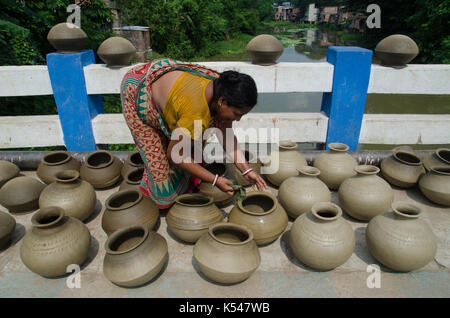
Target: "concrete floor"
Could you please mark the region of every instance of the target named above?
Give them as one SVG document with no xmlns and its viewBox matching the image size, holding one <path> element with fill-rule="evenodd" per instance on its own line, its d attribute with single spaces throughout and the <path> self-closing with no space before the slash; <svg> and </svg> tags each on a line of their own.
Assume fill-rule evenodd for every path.
<svg viewBox="0 0 450 318">
<path fill-rule="evenodd" d="M 368 251 L 365 240 L 365 231 L 366 223 L 356 221 L 344 214 L 344 218 L 349 221 L 355 231 L 356 241 L 355 251 L 347 262 L 334 270 L 326 272 L 319 272 L 305 266 L 294 257 L 287 244 L 289 230 L 292 224 L 290 219 L 287 230 L 274 243 L 260 248 L 261 258 L 261 265 L 249 279 L 239 284 L 228 286 L 219 285 L 207 280 L 193 265 L 193 245 L 180 242 L 168 233 L 164 213 L 157 231 L 168 240 L 169 262 L 158 277 L 151 282 L 139 288 L 124 288 L 114 285 L 103 276 L 102 265 L 105 252 L 104 245 L 107 237 L 100 226 L 105 201 L 118 187 L 97 192 L 98 203 L 94 214 L 86 223 L 92 236 L 91 252 L 88 259 L 81 269 L 81 288 L 69 289 L 66 284 L 67 277 L 48 279 L 31 272 L 21 262 L 19 254 L 20 241 L 30 227 L 32 214 L 16 215 L 17 227 L 10 247 L 0 252 L 0 297 L 191 297 L 244 297 L 248 298 L 259 297 L 379 297 L 450 297 L 450 209 L 431 203 L 416 189 L 405 191 L 394 187 L 395 200 L 408 200 L 413 201 L 423 208 L 422 219 L 431 226 L 438 239 L 438 249 L 435 259 L 420 270 L 408 273 L 397 273 L 381 266 L 381 288 L 368 288 L 366 282 L 371 273 L 366 270 L 369 264 L 378 264 Z M 35 171 L 24 171 L 24 175 L 35 176 Z M 337 193 L 333 191 L 333 202 L 338 203 Z M 222 210 L 228 213 L 233 206 L 228 206 Z M 273 194 L 277 194 L 277 189 L 271 188 Z M 0 210 L 7 210 L 0 206 Z"/>
</svg>

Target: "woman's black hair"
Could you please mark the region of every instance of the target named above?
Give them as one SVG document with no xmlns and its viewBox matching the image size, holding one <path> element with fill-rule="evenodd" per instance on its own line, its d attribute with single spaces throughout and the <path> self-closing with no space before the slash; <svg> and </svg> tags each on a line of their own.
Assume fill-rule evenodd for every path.
<svg viewBox="0 0 450 318">
<path fill-rule="evenodd" d="M 214 93 L 213 100 L 217 101 L 221 96 L 227 101 L 228 105 L 240 108 L 254 107 L 257 102 L 257 90 L 255 82 L 251 76 L 234 71 L 226 71 L 220 74 L 220 77 L 214 80 Z"/>
</svg>

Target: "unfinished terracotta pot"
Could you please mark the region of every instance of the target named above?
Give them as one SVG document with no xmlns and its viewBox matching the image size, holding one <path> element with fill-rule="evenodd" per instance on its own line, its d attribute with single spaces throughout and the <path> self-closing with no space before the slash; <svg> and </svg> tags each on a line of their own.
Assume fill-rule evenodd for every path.
<svg viewBox="0 0 450 318">
<path fill-rule="evenodd" d="M 134 189 L 128 189 L 119 191 L 113 194 L 106 200 L 104 213 L 102 219 L 102 227 L 108 236 L 117 230 L 131 225 L 140 224 L 147 226 L 151 230 L 156 224 L 159 218 L 159 210 L 155 202 L 148 197 L 142 195 L 141 191 Z"/>
<path fill-rule="evenodd" d="M 427 155 L 422 158 L 423 164 L 426 170 L 426 171 L 430 171 L 432 167 L 439 166 L 449 167 L 450 165 L 450 149 L 448 148 L 438 148 L 433 154 Z"/>
<path fill-rule="evenodd" d="M 89 217 L 94 211 L 97 200 L 95 191 L 92 185 L 85 181 L 79 179 L 79 172 L 74 170 L 67 170 L 56 173 L 56 181 L 47 186 L 42 192 L 39 199 L 39 206 L 41 209 L 46 207 L 55 206 L 62 208 L 67 216 L 73 217 L 83 221 Z"/>
<path fill-rule="evenodd" d="M 59 23 L 51 28 L 47 36 L 47 39 L 50 43 L 57 51 L 59 53 L 72 53 L 81 52 L 86 46 L 88 37 L 84 31 L 76 25 L 71 23 Z"/>
<path fill-rule="evenodd" d="M 8 245 L 15 230 L 16 224 L 14 217 L 13 217 L 7 213 L 0 211 L 0 250 L 4 249 Z"/>
<path fill-rule="evenodd" d="M 117 157 L 113 155 L 108 151 L 103 150 L 99 150 L 91 153 L 87 156 L 83 164 L 80 169 L 80 177 L 84 180 L 90 183 L 93 187 L 97 189 L 106 188 L 113 185 L 118 181 L 121 176 L 122 162 Z"/>
<path fill-rule="evenodd" d="M 200 236 L 207 232 L 209 227 L 212 225 L 223 221 L 223 216 L 221 212 L 214 203 L 213 198 L 198 194 L 184 194 L 179 196 L 175 200 L 175 204 L 170 209 L 166 216 L 166 220 L 168 227 L 175 236 L 184 241 L 194 243 L 200 238 Z"/>
<path fill-rule="evenodd" d="M 102 60 L 106 63 L 108 67 L 114 68 L 118 68 L 130 65 L 130 60 L 134 57 L 136 53 L 136 49 L 132 43 L 128 40 L 124 38 L 115 36 L 117 37 L 111 37 L 105 40 L 98 48 L 97 53 Z"/>
<path fill-rule="evenodd" d="M 388 66 L 396 68 L 400 68 L 404 67 L 418 55 L 419 49 L 416 43 L 409 37 L 405 35 L 398 34 L 394 34 L 385 38 L 378 43 L 375 49 L 375 54 L 381 61 L 383 66 Z"/>
<path fill-rule="evenodd" d="M 314 161 L 313 166 L 319 169 L 321 173 L 320 173 L 319 177 L 331 190 L 337 190 L 344 180 L 353 176 L 356 174 L 354 168 L 358 165 L 356 160 L 346 152 L 350 149 L 346 144 L 340 143 L 330 143 L 328 146 L 330 150 L 319 155 Z"/>
<path fill-rule="evenodd" d="M 200 270 L 205 276 L 213 281 L 224 284 L 235 284 L 243 281 L 250 277 L 259 266 L 261 261 L 259 250 L 254 240 L 252 231 L 244 226 L 231 223 L 219 223 L 210 227 L 207 233 L 203 234 L 194 246 L 193 253 L 194 258 Z"/>
<path fill-rule="evenodd" d="M 357 175 L 347 179 L 340 185 L 338 193 L 340 205 L 344 211 L 354 218 L 365 221 L 367 221 L 377 215 L 388 211 L 393 201 L 394 195 L 392 188 L 386 181 L 377 175 L 380 170 L 378 167 L 369 165 L 360 165 L 355 168 Z"/>
<path fill-rule="evenodd" d="M 431 169 L 426 175 L 422 176 L 419 182 L 419 187 L 422 193 L 431 201 L 438 204 L 446 206 L 450 206 L 450 167 L 437 166 L 437 167 Z"/>
<path fill-rule="evenodd" d="M 138 168 L 144 168 L 144 163 L 141 156 L 139 151 L 136 151 L 138 150 L 130 152 L 130 153 L 125 161 L 121 170 L 121 176 L 125 178 L 127 174 L 131 171 L 133 171 Z"/>
<path fill-rule="evenodd" d="M 47 207 L 40 210 L 34 214 L 31 220 L 32 224 L 32 229 L 27 232 L 20 247 L 20 256 L 23 263 L 33 272 L 45 277 L 55 277 L 67 274 L 67 267 L 72 264 L 81 265 L 87 259 L 90 247 L 91 237 L 88 229 L 82 222 L 77 219 L 65 216 L 63 209 L 56 207 Z"/>
<path fill-rule="evenodd" d="M 39 197 L 46 185 L 36 179 L 25 176 L 20 176 L 12 179 L 5 183 L 0 190 L 0 203 L 12 213 L 27 213 L 38 209 Z"/>
<path fill-rule="evenodd" d="M 156 232 L 150 231 L 145 225 L 133 225 L 121 229 L 113 233 L 108 239 L 105 244 L 106 253 L 103 263 L 103 270 L 105 277 L 115 284 L 125 287 L 135 287 L 140 286 L 150 281 L 160 273 L 168 258 L 168 247 L 165 238 Z"/>
<path fill-rule="evenodd" d="M 286 211 L 288 215 L 295 219 L 302 214 L 309 212 L 314 204 L 318 202 L 331 202 L 331 193 L 326 184 L 319 179 L 320 174 L 320 170 L 313 167 L 305 166 L 299 170 L 299 176 L 291 177 L 285 180 L 281 185 L 278 193 L 279 201 Z"/>
<path fill-rule="evenodd" d="M 8 181 L 18 176 L 20 172 L 20 170 L 18 166 L 13 163 L 4 160 L 0 160 L 0 188 Z"/>
<path fill-rule="evenodd" d="M 428 224 L 418 218 L 422 211 L 418 206 L 409 202 L 398 201 L 392 204 L 392 211 L 389 211 L 375 217 L 370 221 L 366 229 L 366 240 L 369 251 L 374 258 L 384 265 L 396 271 L 407 272 L 421 268 L 433 260 L 437 250 L 437 243 L 436 238 Z"/>
<path fill-rule="evenodd" d="M 56 173 L 66 170 L 73 170 L 80 171 L 80 162 L 72 157 L 70 153 L 66 151 L 53 151 L 43 156 L 39 165 L 36 172 L 37 175 L 44 183 L 48 184 L 56 181 Z"/>
<path fill-rule="evenodd" d="M 247 162 L 248 162 L 249 167 L 259 174 L 260 174 L 261 170 L 261 163 L 254 152 L 247 150 L 243 150 L 243 153 Z M 229 171 L 231 172 L 232 177 L 239 185 L 244 186 L 250 186 L 251 184 L 246 178 L 242 176 L 242 172 L 238 169 L 234 163 L 228 163 L 227 166 L 229 167 Z"/>
<path fill-rule="evenodd" d="M 256 191 L 254 192 L 247 193 L 246 197 L 235 206 L 231 211 L 227 220 L 232 223 L 243 225 L 250 229 L 253 233 L 256 244 L 261 245 L 267 244 L 272 242 L 278 238 L 283 233 L 287 226 L 288 222 L 288 217 L 283 207 L 278 202 L 275 196 L 267 192 Z"/>
<path fill-rule="evenodd" d="M 233 197 L 225 192 L 221 190 L 216 186 L 212 186 L 212 183 L 205 182 L 201 182 L 200 187 L 200 193 L 206 196 L 211 196 L 213 199 L 215 204 L 221 207 L 227 205 L 232 202 Z M 230 173 L 227 168 L 227 166 L 223 163 L 212 163 L 210 164 L 206 164 L 204 168 L 209 171 L 214 175 L 218 174 L 220 177 L 224 177 L 230 179 Z"/>
<path fill-rule="evenodd" d="M 340 207 L 333 203 L 329 202 L 320 202 L 313 205 L 310 212 L 303 214 L 295 220 L 291 228 L 289 238 L 289 243 L 292 250 L 296 257 L 303 263 L 312 268 L 320 270 L 331 270 L 345 263 L 351 256 L 355 248 L 355 239 L 354 232 L 350 224 L 342 218 L 342 211 Z"/>
<path fill-rule="evenodd" d="M 135 168 L 130 170 L 129 169 L 127 174 L 125 175 L 124 180 L 121 184 L 119 188 L 119 190 L 132 189 L 139 189 L 144 172 L 144 167 L 139 167 L 141 168 Z"/>
<path fill-rule="evenodd" d="M 404 188 L 409 188 L 415 185 L 418 181 L 421 175 L 423 175 L 425 172 L 421 159 L 413 153 L 406 151 L 396 151 L 393 155 L 389 157 L 382 160 L 381 165 L 381 172 L 384 178 L 390 183 L 399 187 Z"/>
<path fill-rule="evenodd" d="M 272 35 L 266 34 L 262 34 L 253 38 L 246 46 L 246 50 L 251 59 L 253 64 L 264 65 L 270 65 L 275 64 L 277 59 L 280 57 L 284 50 L 282 43 L 277 38 Z"/>
</svg>

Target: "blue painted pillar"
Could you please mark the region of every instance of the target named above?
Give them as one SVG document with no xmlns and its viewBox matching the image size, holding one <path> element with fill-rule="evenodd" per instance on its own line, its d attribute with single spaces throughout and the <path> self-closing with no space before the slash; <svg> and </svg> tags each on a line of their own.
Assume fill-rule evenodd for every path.
<svg viewBox="0 0 450 318">
<path fill-rule="evenodd" d="M 56 102 L 64 137 L 65 144 L 68 151 L 91 151 L 97 149 L 93 133 L 91 121 L 97 114 L 105 112 L 103 111 L 102 95 L 88 95 L 87 93 L 84 74 L 83 67 L 95 63 L 94 53 L 91 49 L 78 53 L 63 54 L 57 53 L 52 53 L 47 55 L 47 64 L 54 96 Z"/>
<path fill-rule="evenodd" d="M 338 142 L 347 144 L 351 150 L 357 150 L 360 132 L 364 111 L 370 75 L 372 58 L 372 51 L 357 47 L 347 47 L 329 46 L 327 52 L 327 61 L 334 65 L 334 70 L 332 92 L 323 94 L 321 110 L 329 117 L 328 128 L 326 142 L 326 150 L 329 143 Z"/>
</svg>

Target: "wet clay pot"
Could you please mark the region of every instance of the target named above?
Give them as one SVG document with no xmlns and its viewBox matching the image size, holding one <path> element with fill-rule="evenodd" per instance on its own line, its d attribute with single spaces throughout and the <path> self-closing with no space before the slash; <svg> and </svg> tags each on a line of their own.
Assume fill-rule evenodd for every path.
<svg viewBox="0 0 450 318">
<path fill-rule="evenodd" d="M 141 156 L 139 152 L 140 151 L 132 151 L 128 156 L 122 167 L 121 171 L 121 175 L 125 178 L 130 171 L 133 171 L 138 168 L 144 168 L 144 164 Z"/>
<path fill-rule="evenodd" d="M 80 28 L 74 24 L 70 23 L 60 23 L 51 28 L 47 36 L 47 39 L 50 43 L 57 51 L 59 53 L 72 53 L 81 52 L 86 46 L 88 38 L 85 32 Z"/>
<path fill-rule="evenodd" d="M 408 188 L 414 186 L 418 181 L 421 175 L 423 175 L 425 172 L 421 159 L 413 153 L 405 151 L 396 151 L 393 155 L 387 158 L 383 159 L 380 166 L 383 177 L 390 183 L 399 187 L 404 188 Z"/>
<path fill-rule="evenodd" d="M 319 270 L 331 270 L 345 263 L 351 256 L 355 248 L 355 239 L 354 232 L 350 224 L 342 218 L 342 211 L 339 206 L 330 202 L 321 202 L 315 204 L 308 213 L 303 214 L 295 220 L 291 228 L 289 236 L 289 243 L 292 250 L 295 255 L 301 262 L 310 267 Z"/>
<path fill-rule="evenodd" d="M 247 53 L 250 57 L 253 64 L 264 65 L 271 65 L 275 64 L 278 58 L 280 57 L 284 50 L 282 43 L 275 37 L 271 35 L 267 34 L 262 34 L 255 37 L 247 44 L 246 49 Z"/>
<path fill-rule="evenodd" d="M 360 165 L 355 168 L 357 175 L 347 179 L 340 185 L 338 193 L 340 205 L 345 212 L 354 218 L 365 221 L 367 221 L 377 215 L 388 211 L 393 201 L 394 195 L 392 188 L 386 181 L 377 175 L 380 170 L 378 167 L 369 165 Z"/>
<path fill-rule="evenodd" d="M 144 225 L 151 230 L 157 223 L 159 216 L 159 210 L 155 202 L 151 199 L 143 195 L 139 190 L 132 189 L 118 191 L 110 196 L 105 203 L 105 210 L 102 219 L 102 227 L 108 236 L 117 230 L 131 225 L 140 224 Z"/>
<path fill-rule="evenodd" d="M 235 284 L 243 281 L 250 277 L 259 266 L 261 261 L 259 250 L 254 240 L 252 231 L 244 226 L 231 223 L 219 223 L 210 227 L 207 233 L 201 236 L 195 245 L 193 251 L 194 258 L 201 272 L 208 278 L 213 281 L 224 284 Z"/>
<path fill-rule="evenodd" d="M 298 169 L 300 169 L 304 166 L 307 166 L 307 163 L 305 159 L 300 153 L 296 151 L 297 145 L 295 142 L 285 141 L 281 141 L 279 145 L 279 151 L 272 152 L 268 158 L 268 161 L 264 163 L 266 167 L 269 164 L 268 170 L 274 171 L 267 173 L 267 177 L 270 182 L 276 186 L 280 186 L 283 181 L 290 177 L 298 175 Z"/>
<path fill-rule="evenodd" d="M 174 204 L 170 209 L 166 217 L 166 220 L 168 227 L 175 236 L 184 241 L 194 243 L 200 238 L 200 236 L 207 232 L 209 227 L 212 225 L 223 221 L 223 216 L 221 212 L 214 203 L 213 198 L 198 194 L 184 194 L 177 197 Z"/>
<path fill-rule="evenodd" d="M 247 150 L 243 150 L 243 153 L 247 162 L 248 162 L 249 168 L 251 168 L 260 175 L 261 169 L 261 163 L 254 152 Z M 250 186 L 251 184 L 246 178 L 242 176 L 242 172 L 238 169 L 234 163 L 229 163 L 227 165 L 232 176 L 232 177 L 239 185 L 244 186 Z"/>
<path fill-rule="evenodd" d="M 275 196 L 267 192 L 254 191 L 246 194 L 248 195 L 234 207 L 229 214 L 228 221 L 232 223 L 243 225 L 250 229 L 253 233 L 255 242 L 259 245 L 269 244 L 278 238 L 283 233 L 287 226 L 288 222 L 288 217 L 283 207 L 278 202 Z"/>
<path fill-rule="evenodd" d="M 111 37 L 102 42 L 98 49 L 97 53 L 102 60 L 106 63 L 108 67 L 114 68 L 118 68 L 130 65 L 130 60 L 134 57 L 136 53 L 136 49 L 132 43 L 128 40 L 124 38 L 120 37 Z"/>
<path fill-rule="evenodd" d="M 5 183 L 0 190 L 0 203 L 12 213 L 27 213 L 38 209 L 39 197 L 46 185 L 36 179 L 30 177 L 22 176 L 11 179 Z"/>
<path fill-rule="evenodd" d="M 430 171 L 432 167 L 439 166 L 450 167 L 450 149 L 448 148 L 439 148 L 432 154 L 425 156 L 422 158 L 423 164 L 426 170 L 426 171 Z"/>
<path fill-rule="evenodd" d="M 431 201 L 438 204 L 446 206 L 450 206 L 450 167 L 445 167 L 437 166 L 439 167 L 432 168 L 426 175 L 422 176 L 419 182 L 419 187 L 422 193 Z"/>
<path fill-rule="evenodd" d="M 437 249 L 437 245 L 436 238 L 428 224 L 419 219 L 421 212 L 420 208 L 409 202 L 396 201 L 392 205 L 392 211 L 389 211 L 375 217 L 370 221 L 366 229 L 366 240 L 368 248 L 372 256 L 378 261 L 387 267 L 397 271 L 406 272 L 418 269 L 424 266 L 434 259 Z"/>
<path fill-rule="evenodd" d="M 122 162 L 117 157 L 113 155 L 108 151 L 100 150 L 93 152 L 87 156 L 83 164 L 80 169 L 80 177 L 84 180 L 88 182 L 95 188 L 101 189 L 102 188 L 106 188 L 113 185 L 118 181 L 121 176 Z"/>
<path fill-rule="evenodd" d="M 319 179 L 320 174 L 320 170 L 313 167 L 305 166 L 299 170 L 299 176 L 287 178 L 281 185 L 278 193 L 279 201 L 286 211 L 288 215 L 295 219 L 302 214 L 309 212 L 314 204 L 318 202 L 331 202 L 331 193 L 326 184 Z"/>
<path fill-rule="evenodd" d="M 216 186 L 212 186 L 212 183 L 205 182 L 201 182 L 200 187 L 200 193 L 206 196 L 211 196 L 213 199 L 215 204 L 221 207 L 231 203 L 232 199 L 232 196 L 226 193 L 221 190 Z M 224 177 L 230 179 L 230 174 L 225 164 L 223 163 L 213 163 L 209 164 L 206 164 L 204 168 L 209 171 L 214 175 L 218 174 L 220 177 Z"/>
<path fill-rule="evenodd" d="M 405 35 L 398 34 L 394 34 L 385 38 L 378 43 L 375 49 L 375 54 L 381 61 L 382 65 L 396 68 L 400 68 L 404 67 L 418 55 L 419 51 L 417 44 L 409 37 Z"/>
<path fill-rule="evenodd" d="M 16 225 L 16 221 L 15 220 L 12 216 L 7 213 L 0 211 L 0 250 L 4 249 L 8 245 L 15 230 Z"/>
<path fill-rule="evenodd" d="M 27 232 L 20 247 L 20 256 L 23 263 L 33 272 L 45 277 L 55 277 L 67 274 L 67 267 L 72 264 L 81 265 L 87 258 L 90 249 L 91 237 L 88 229 L 82 222 L 77 219 L 65 216 L 63 209 L 56 207 L 47 207 L 40 210 L 34 214 L 31 220 L 32 224 L 32 229 Z"/>
<path fill-rule="evenodd" d="M 83 221 L 89 217 L 94 211 L 97 199 L 95 191 L 91 184 L 83 180 L 79 179 L 79 172 L 74 170 L 67 170 L 56 173 L 56 181 L 47 186 L 42 192 L 39 199 L 39 206 L 41 209 L 46 207 L 55 206 L 62 208 L 67 216 L 73 217 Z"/>
<path fill-rule="evenodd" d="M 56 173 L 66 170 L 73 170 L 80 171 L 80 162 L 72 157 L 69 152 L 65 151 L 55 151 L 43 156 L 36 172 L 37 176 L 44 182 L 48 184 L 56 181 Z"/>
<path fill-rule="evenodd" d="M 136 168 L 129 170 L 127 174 L 125 175 L 124 180 L 121 184 L 119 188 L 119 190 L 132 189 L 139 189 L 144 172 L 144 167 L 139 167 L 141 168 Z"/>
<path fill-rule="evenodd" d="M 133 225 L 121 229 L 113 233 L 107 240 L 105 244 L 106 254 L 103 263 L 103 270 L 105 277 L 115 284 L 125 287 L 135 287 L 140 286 L 150 281 L 158 275 L 161 271 L 168 258 L 168 248 L 167 243 L 164 237 L 157 233 L 149 230 L 146 226 L 140 225 Z"/>
<path fill-rule="evenodd" d="M 20 172 L 20 170 L 18 166 L 13 163 L 4 160 L 0 160 L 0 188 L 8 181 L 18 176 Z"/>
<path fill-rule="evenodd" d="M 321 173 L 320 173 L 319 177 L 331 190 L 337 190 L 344 180 L 353 176 L 356 174 L 354 168 L 358 165 L 356 160 L 346 152 L 350 149 L 346 144 L 340 143 L 330 143 L 328 146 L 330 150 L 319 155 L 314 161 L 313 166 L 319 169 Z"/>
</svg>

